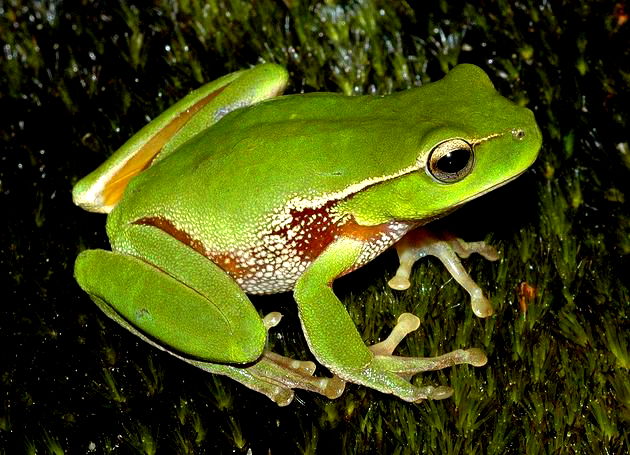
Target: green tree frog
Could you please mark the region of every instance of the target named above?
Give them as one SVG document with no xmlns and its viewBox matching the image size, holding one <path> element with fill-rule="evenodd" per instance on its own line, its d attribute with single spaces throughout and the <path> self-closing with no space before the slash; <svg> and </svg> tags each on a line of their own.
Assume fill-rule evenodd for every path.
<svg viewBox="0 0 630 455">
<path fill-rule="evenodd" d="M 79 284 L 109 317 L 151 344 L 209 372 L 229 377 L 285 406 L 291 402 L 295 389 L 305 389 L 332 398 L 340 396 L 347 382 L 366 386 L 411 402 L 448 397 L 453 392 L 448 386 L 415 386 L 410 380 L 416 373 L 464 363 L 481 367 L 487 359 L 480 349 L 462 349 L 434 358 L 403 357 L 392 354 L 399 342 L 420 325 L 417 316 L 402 314 L 390 335 L 378 344 L 367 346 L 332 288 L 333 280 L 364 265 L 397 242 L 401 265 L 390 285 L 396 289 L 408 288 L 411 264 L 427 254 L 437 255 L 470 294 L 474 313 L 483 318 L 493 313 L 489 302 L 463 269 L 458 259 L 476 251 L 493 260 L 497 253 L 483 242 L 467 243 L 454 238 L 434 236 L 422 226 L 518 176 L 533 163 L 541 145 L 541 135 L 531 111 L 500 96 L 485 73 L 474 65 L 459 65 L 440 81 L 387 96 L 344 96 L 330 92 L 280 96 L 289 78 L 285 69 L 273 64 L 267 64 L 229 74 L 189 94 L 138 132 L 100 167 L 77 183 L 73 190 L 74 203 L 90 211 L 108 213 L 107 230 L 112 250 L 84 250 L 75 261 L 75 277 Z M 267 332 L 281 320 L 277 311 L 261 317 L 246 294 L 266 294 L 293 291 L 303 332 L 314 358 L 332 372 L 332 377 L 315 376 L 315 363 L 287 358 L 266 350 Z"/>
</svg>

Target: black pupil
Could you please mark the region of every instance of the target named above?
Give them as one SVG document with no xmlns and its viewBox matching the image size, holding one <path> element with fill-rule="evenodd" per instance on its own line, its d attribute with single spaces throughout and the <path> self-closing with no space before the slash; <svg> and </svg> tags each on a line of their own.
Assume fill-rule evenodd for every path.
<svg viewBox="0 0 630 455">
<path fill-rule="evenodd" d="M 455 174 L 457 173 L 466 167 L 470 158 L 470 151 L 466 149 L 457 149 L 449 152 L 440 158 L 437 163 L 437 169 L 444 173 Z"/>
</svg>

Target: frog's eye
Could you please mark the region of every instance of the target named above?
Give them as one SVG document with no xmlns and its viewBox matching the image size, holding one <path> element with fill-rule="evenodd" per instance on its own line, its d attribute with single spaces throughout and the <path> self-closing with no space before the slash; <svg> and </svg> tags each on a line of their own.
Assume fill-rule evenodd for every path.
<svg viewBox="0 0 630 455">
<path fill-rule="evenodd" d="M 461 180 L 471 172 L 474 161 L 474 155 L 472 146 L 467 142 L 461 139 L 453 139 L 442 142 L 435 147 L 430 153 L 428 159 L 427 171 L 432 177 L 441 182 L 446 183 L 454 183 Z"/>
</svg>

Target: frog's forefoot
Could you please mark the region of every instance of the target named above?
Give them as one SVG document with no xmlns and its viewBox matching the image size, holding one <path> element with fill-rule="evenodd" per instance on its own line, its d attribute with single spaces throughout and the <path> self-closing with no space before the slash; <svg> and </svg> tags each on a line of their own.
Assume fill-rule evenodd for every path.
<svg viewBox="0 0 630 455">
<path fill-rule="evenodd" d="M 492 306 L 479 287 L 472 279 L 461 264 L 460 258 L 466 258 L 473 253 L 481 254 L 485 258 L 492 261 L 497 260 L 499 256 L 495 248 L 482 241 L 476 242 L 466 242 L 461 239 L 448 235 L 440 237 L 433 234 L 426 229 L 420 228 L 410 232 L 396 244 L 400 264 L 395 276 L 388 283 L 391 288 L 398 290 L 406 290 L 410 285 L 410 277 L 413 264 L 418 260 L 429 255 L 435 256 L 443 263 L 454 278 L 470 295 L 473 312 L 479 317 L 485 318 L 493 314 Z"/>
<path fill-rule="evenodd" d="M 420 357 L 408 357 L 396 356 L 392 353 L 406 335 L 418 329 L 420 324 L 419 318 L 409 313 L 402 313 L 396 325 L 386 339 L 369 347 L 374 355 L 372 366 L 386 370 L 393 373 L 408 381 L 417 373 L 443 369 L 459 364 L 468 364 L 477 367 L 487 364 L 487 356 L 478 348 L 464 349 L 459 349 L 440 356 L 424 358 Z M 448 398 L 452 395 L 453 391 L 449 386 L 424 386 L 413 388 L 414 392 L 407 396 L 398 395 L 408 401 L 418 401 L 424 399 L 431 399 L 436 400 Z"/>
</svg>

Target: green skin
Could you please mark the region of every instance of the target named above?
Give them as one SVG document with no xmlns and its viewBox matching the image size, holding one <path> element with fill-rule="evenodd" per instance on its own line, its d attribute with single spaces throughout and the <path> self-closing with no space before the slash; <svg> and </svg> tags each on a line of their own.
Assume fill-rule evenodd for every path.
<svg viewBox="0 0 630 455">
<path fill-rule="evenodd" d="M 333 397 L 341 395 L 345 382 L 361 384 L 409 401 L 449 396 L 448 387 L 415 387 L 409 380 L 415 373 L 462 363 L 484 365 L 485 357 L 479 350 L 461 350 L 433 359 L 397 357 L 391 353 L 403 336 L 418 327 L 413 316 L 400 322 L 386 345 L 366 346 L 331 285 L 336 278 L 367 263 L 412 230 L 517 177 L 533 163 L 541 145 L 541 136 L 532 113 L 497 94 L 485 72 L 472 65 L 459 65 L 441 81 L 385 97 L 349 97 L 327 93 L 276 97 L 287 83 L 286 70 L 271 63 L 228 75 L 190 94 L 140 131 L 107 161 L 73 188 L 74 203 L 92 211 L 109 213 L 106 227 L 113 251 L 89 250 L 80 253 L 74 270 L 77 281 L 107 315 L 148 342 L 210 372 L 228 376 L 286 406 L 297 387 Z M 313 362 L 293 361 L 265 351 L 268 328 L 278 323 L 280 315 L 275 312 L 262 319 L 245 293 L 274 293 L 293 290 L 304 333 L 315 359 L 334 373 L 333 379 L 314 376 Z M 439 144 L 455 149 L 458 159 L 440 161 Z M 481 316 L 489 316 L 492 309 L 476 311 Z"/>
</svg>

